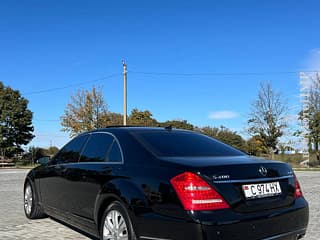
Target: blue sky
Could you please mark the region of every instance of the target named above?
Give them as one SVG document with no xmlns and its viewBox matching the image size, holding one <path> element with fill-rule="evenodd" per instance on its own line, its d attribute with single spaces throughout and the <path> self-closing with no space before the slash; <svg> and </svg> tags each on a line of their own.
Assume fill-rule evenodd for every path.
<svg viewBox="0 0 320 240">
<path fill-rule="evenodd" d="M 250 111 L 250 103 L 255 100 L 261 81 L 271 81 L 275 89 L 281 91 L 292 108 L 299 104 L 299 70 L 320 70 L 320 34 L 319 1 L 276 0 L 262 1 L 172 1 L 132 1 L 34 0 L 23 1 L 11 0 L 0 1 L 0 81 L 20 91 L 30 102 L 29 107 L 34 113 L 35 138 L 31 144 L 46 147 L 51 144 L 61 146 L 68 141 L 68 134 L 62 132 L 59 119 L 72 95 L 79 89 L 89 89 L 94 85 L 103 87 L 105 99 L 111 111 L 122 112 L 122 67 L 121 60 L 125 59 L 128 65 L 128 108 L 149 109 L 158 120 L 185 119 L 198 126 L 224 126 L 241 133 L 246 125 L 247 116 Z"/>
</svg>

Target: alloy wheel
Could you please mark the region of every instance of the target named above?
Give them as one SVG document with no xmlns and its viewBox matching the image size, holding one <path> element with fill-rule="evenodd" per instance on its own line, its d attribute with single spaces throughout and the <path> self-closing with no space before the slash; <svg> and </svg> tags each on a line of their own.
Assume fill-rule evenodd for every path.
<svg viewBox="0 0 320 240">
<path fill-rule="evenodd" d="M 120 212 L 116 210 L 111 210 L 107 215 L 105 219 L 103 230 L 103 240 L 128 240 L 128 231 L 126 223 L 124 218 Z"/>
<path fill-rule="evenodd" d="M 27 214 L 30 215 L 32 210 L 33 198 L 32 189 L 30 185 L 28 184 L 25 189 L 24 200 L 24 207 Z"/>
</svg>

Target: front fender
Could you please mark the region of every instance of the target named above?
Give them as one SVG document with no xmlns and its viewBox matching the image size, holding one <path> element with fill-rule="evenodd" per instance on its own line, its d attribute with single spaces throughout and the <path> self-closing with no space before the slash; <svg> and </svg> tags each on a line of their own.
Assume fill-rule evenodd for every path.
<svg viewBox="0 0 320 240">
<path fill-rule="evenodd" d="M 30 183 L 32 188 L 34 192 L 35 199 L 38 204 L 40 204 L 41 200 L 40 196 L 39 187 L 38 181 L 36 181 L 35 174 L 36 174 L 34 169 L 31 169 L 26 176 L 23 187 L 23 193 L 27 182 L 29 182 Z"/>
</svg>

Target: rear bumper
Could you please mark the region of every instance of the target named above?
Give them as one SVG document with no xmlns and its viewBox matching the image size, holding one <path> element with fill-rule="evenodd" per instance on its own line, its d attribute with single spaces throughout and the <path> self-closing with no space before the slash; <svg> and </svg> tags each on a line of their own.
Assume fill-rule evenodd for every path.
<svg viewBox="0 0 320 240">
<path fill-rule="evenodd" d="M 203 221 L 201 221 L 204 234 L 207 239 L 227 239 L 240 240 L 244 238 L 248 240 L 263 239 L 280 239 L 287 240 L 296 239 L 296 236 L 305 234 L 309 217 L 308 205 L 304 198 L 298 198 L 293 206 L 286 208 L 271 210 L 253 214 L 242 214 L 236 213 L 230 210 L 226 210 L 223 219 L 219 221 L 219 216 L 204 216 L 204 215 L 197 217 Z"/>
<path fill-rule="evenodd" d="M 308 222 L 309 214 L 308 205 L 304 198 L 301 198 L 296 200 L 294 205 L 286 208 L 261 212 L 253 214 L 246 214 L 236 213 L 229 209 L 211 212 L 190 212 L 191 219 L 182 221 L 175 218 L 156 216 L 152 214 L 152 218 L 144 218 L 143 222 L 144 227 L 140 228 L 140 239 L 158 239 L 165 240 L 169 239 L 173 240 L 192 240 L 196 239 L 211 240 L 240 240 L 244 239 L 249 240 L 255 240 L 259 239 L 268 240 L 293 240 L 298 239 L 305 235 Z"/>
<path fill-rule="evenodd" d="M 296 231 L 285 233 L 270 237 L 263 239 L 264 240 L 296 240 L 300 239 L 304 237 L 306 233 L 306 229 L 301 229 Z"/>
<path fill-rule="evenodd" d="M 204 235 L 206 239 L 229 239 L 238 240 L 245 239 L 249 240 L 262 239 L 290 240 L 297 239 L 297 236 L 302 236 L 305 234 L 308 220 L 308 213 L 307 209 L 298 209 L 300 210 L 285 213 L 278 215 L 271 216 L 271 215 L 262 216 L 255 219 L 249 219 L 245 221 L 244 220 L 240 222 L 227 224 L 227 223 L 220 226 L 214 225 L 202 225 Z"/>
</svg>

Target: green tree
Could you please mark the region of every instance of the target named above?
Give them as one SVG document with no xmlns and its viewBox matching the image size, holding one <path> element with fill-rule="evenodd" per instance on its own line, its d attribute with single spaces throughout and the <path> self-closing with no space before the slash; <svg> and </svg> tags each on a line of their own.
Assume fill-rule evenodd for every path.
<svg viewBox="0 0 320 240">
<path fill-rule="evenodd" d="M 128 118 L 128 123 L 129 125 L 138 126 L 156 126 L 158 125 L 157 121 L 153 118 L 152 117 L 152 113 L 148 110 L 141 111 L 136 108 L 134 108 L 131 112 Z"/>
<path fill-rule="evenodd" d="M 261 140 L 259 136 L 254 136 L 247 140 L 246 145 L 246 152 L 251 155 L 258 156 L 260 156 L 262 154 L 267 154 L 268 152 L 268 151 L 265 147 L 262 140 Z"/>
<path fill-rule="evenodd" d="M 241 150 L 244 151 L 246 150 L 246 143 L 245 141 L 237 132 L 229 130 L 229 129 L 223 126 L 222 126 L 220 128 L 207 126 L 197 130 L 206 135 L 217 139 L 223 142 Z"/>
<path fill-rule="evenodd" d="M 259 136 L 262 142 L 263 146 L 267 149 L 270 156 L 273 160 L 275 150 L 276 150 L 279 139 L 283 134 L 283 130 L 287 127 L 286 121 L 287 117 L 287 106 L 280 93 L 274 91 L 270 83 L 262 83 L 261 82 L 257 100 L 252 104 L 248 122 L 249 127 L 248 132 L 253 136 Z"/>
<path fill-rule="evenodd" d="M 106 119 L 106 123 L 108 123 L 105 125 L 110 126 L 118 126 L 123 125 L 123 115 L 119 113 L 112 112 L 108 112 L 106 116 L 105 115 Z"/>
<path fill-rule="evenodd" d="M 52 156 L 56 154 L 59 150 L 59 148 L 55 146 L 51 146 L 47 149 L 45 149 L 45 152 L 46 156 Z"/>
<path fill-rule="evenodd" d="M 169 120 L 159 124 L 160 126 L 164 127 L 171 126 L 171 127 L 179 129 L 194 130 L 194 126 L 190 123 L 187 122 L 187 120 Z"/>
<path fill-rule="evenodd" d="M 315 152 L 318 163 L 319 165 L 320 163 L 319 145 L 320 143 L 320 78 L 319 74 L 316 74 L 312 81 L 311 88 L 310 86 L 310 91 L 307 97 L 308 99 L 308 103 L 309 103 L 305 112 L 300 112 L 300 119 L 303 120 L 303 118 L 307 117 L 308 118 L 309 128 L 309 133 L 307 137 L 309 138 L 309 146 L 311 150 L 313 146 Z"/>
<path fill-rule="evenodd" d="M 21 96 L 20 92 L 9 87 L 4 86 L 2 82 L 0 82 L 0 142 L 1 156 L 10 158 L 19 153 L 23 152 L 21 146 L 28 144 L 32 140 L 34 136 L 32 133 L 34 129 L 32 125 L 32 112 L 28 108 L 28 100 Z"/>
<path fill-rule="evenodd" d="M 320 133 L 320 111 L 316 111 L 318 112 L 315 112 L 310 120 L 309 124 L 310 126 L 310 137 L 314 147 L 314 149 L 318 163 L 319 165 L 320 161 L 319 149 Z"/>
<path fill-rule="evenodd" d="M 26 152 L 24 154 L 20 160 L 21 163 L 24 164 L 29 164 L 33 165 L 39 158 L 47 156 L 52 156 L 56 154 L 59 150 L 59 148 L 55 146 L 52 146 L 48 148 L 44 148 L 32 146 L 30 146 Z"/>
<path fill-rule="evenodd" d="M 244 139 L 239 135 L 237 133 L 226 128 L 223 129 L 222 128 L 218 135 L 218 139 L 225 143 L 226 143 L 230 145 L 243 151 L 245 151 L 246 143 Z"/>
<path fill-rule="evenodd" d="M 31 164 L 34 164 L 35 160 L 36 160 L 42 157 L 47 156 L 46 150 L 43 148 L 32 146 L 30 148 L 29 146 L 27 153 L 27 157 L 31 162 Z"/>
<path fill-rule="evenodd" d="M 79 133 L 107 126 L 108 122 L 108 116 L 107 105 L 104 100 L 102 92 L 100 88 L 93 87 L 91 91 L 85 90 L 80 90 L 73 96 L 71 96 L 71 103 L 67 104 L 64 114 L 61 118 L 61 124 L 63 127 L 62 131 L 70 132 L 70 136 L 74 136 Z"/>
<path fill-rule="evenodd" d="M 20 161 L 25 164 L 28 164 L 33 165 L 36 161 L 38 159 L 45 156 L 47 156 L 50 154 L 47 154 L 47 150 L 43 148 L 32 146 L 30 146 L 23 156 L 21 160 Z"/>
<path fill-rule="evenodd" d="M 207 126 L 200 128 L 199 128 L 196 130 L 206 135 L 211 137 L 216 138 L 218 137 L 218 134 L 220 130 L 218 127 L 214 127 Z"/>
</svg>

